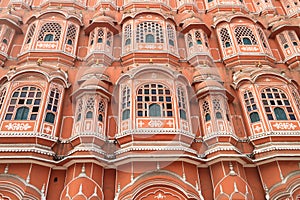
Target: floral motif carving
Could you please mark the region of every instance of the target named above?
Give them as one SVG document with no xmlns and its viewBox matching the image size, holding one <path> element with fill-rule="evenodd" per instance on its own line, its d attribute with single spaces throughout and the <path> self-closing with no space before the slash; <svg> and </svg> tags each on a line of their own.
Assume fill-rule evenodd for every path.
<svg viewBox="0 0 300 200">
<path fill-rule="evenodd" d="M 297 126 L 292 123 L 276 123 L 272 125 L 278 129 L 289 130 L 293 129 L 291 130 L 295 130 L 295 129 Z"/>
<path fill-rule="evenodd" d="M 19 130 L 21 131 L 25 130 L 25 131 L 29 129 L 30 128 L 32 127 L 27 123 L 10 123 L 4 126 L 8 129 L 6 130 Z"/>
<path fill-rule="evenodd" d="M 159 120 L 152 120 L 147 124 L 151 127 L 160 127 L 164 124 Z"/>
</svg>

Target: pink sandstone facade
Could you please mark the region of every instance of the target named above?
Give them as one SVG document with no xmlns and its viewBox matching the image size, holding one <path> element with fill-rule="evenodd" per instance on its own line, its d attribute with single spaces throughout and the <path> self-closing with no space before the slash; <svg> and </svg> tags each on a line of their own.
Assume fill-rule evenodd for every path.
<svg viewBox="0 0 300 200">
<path fill-rule="evenodd" d="M 300 0 L 107 0 L 1 0 L 0 6 L 0 200 L 265 200 L 300 200 L 300 40 Z"/>
</svg>

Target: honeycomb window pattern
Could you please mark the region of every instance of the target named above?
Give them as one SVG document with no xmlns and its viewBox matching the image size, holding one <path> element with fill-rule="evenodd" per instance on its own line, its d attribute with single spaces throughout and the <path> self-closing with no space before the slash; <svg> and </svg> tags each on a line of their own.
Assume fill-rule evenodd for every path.
<svg viewBox="0 0 300 200">
<path fill-rule="evenodd" d="M 34 24 L 32 24 L 29 29 L 26 40 L 26 44 L 30 43 L 31 42 L 35 31 L 36 25 Z"/>
<path fill-rule="evenodd" d="M 204 111 L 205 120 L 206 122 L 211 120 L 210 111 L 210 107 L 208 101 L 204 101 L 202 105 L 203 113 Z"/>
<path fill-rule="evenodd" d="M 139 24 L 138 24 L 136 32 L 136 42 L 139 43 L 164 43 L 164 39 L 162 26 L 155 22 L 147 21 Z"/>
<path fill-rule="evenodd" d="M 187 36 L 187 45 L 189 48 L 193 46 L 193 42 L 192 35 L 189 33 Z"/>
<path fill-rule="evenodd" d="M 100 100 L 98 104 L 98 121 L 103 122 L 104 121 L 105 111 L 105 102 L 104 104 L 103 100 Z"/>
<path fill-rule="evenodd" d="M 67 31 L 66 42 L 66 43 L 70 45 L 74 44 L 76 36 L 76 31 L 77 33 L 75 25 L 71 24 L 71 26 L 70 24 Z"/>
<path fill-rule="evenodd" d="M 267 41 L 265 35 L 262 30 L 261 28 L 257 28 L 258 34 L 260 39 L 262 43 L 264 48 L 268 48 Z"/>
<path fill-rule="evenodd" d="M 42 93 L 40 89 L 36 87 L 32 86 L 25 86 L 19 88 L 15 90 L 12 94 L 7 112 L 5 116 L 5 120 L 36 120 L 39 110 L 42 99 Z"/>
<path fill-rule="evenodd" d="M 47 23 L 46 23 L 42 26 L 38 37 L 38 41 L 44 41 L 46 35 L 47 36 L 48 34 L 52 34 L 53 36 L 53 41 L 59 41 L 61 34 L 61 28 L 60 24 L 53 22 L 49 22 Z"/>
<path fill-rule="evenodd" d="M 228 29 L 226 28 L 222 28 L 220 31 L 220 35 L 223 47 L 224 48 L 226 48 L 232 46 L 232 44 Z"/>
<path fill-rule="evenodd" d="M 138 117 L 172 117 L 173 115 L 173 110 L 172 95 L 170 89 L 165 86 L 161 84 L 157 84 L 154 83 L 150 84 L 146 84 L 140 87 L 137 92 L 137 100 L 136 98 L 137 105 L 137 109 L 136 107 Z"/>
<path fill-rule="evenodd" d="M 238 44 L 241 45 L 257 45 L 257 41 L 252 31 L 249 27 L 245 26 L 237 26 L 234 31 L 235 32 L 235 36 Z M 251 41 L 247 43 L 245 42 L 249 40 Z"/>
</svg>

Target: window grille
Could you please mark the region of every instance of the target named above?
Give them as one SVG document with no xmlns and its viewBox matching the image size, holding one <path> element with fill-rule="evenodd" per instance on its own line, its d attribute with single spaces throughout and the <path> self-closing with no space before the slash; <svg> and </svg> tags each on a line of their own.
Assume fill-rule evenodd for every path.
<svg viewBox="0 0 300 200">
<path fill-rule="evenodd" d="M 164 42 L 163 35 L 163 30 L 161 25 L 155 22 L 146 21 L 139 24 L 138 23 L 136 34 L 136 42 L 139 43 L 162 43 Z"/>
<path fill-rule="evenodd" d="M 235 32 L 236 40 L 237 38 L 237 43 L 240 45 L 257 45 L 257 42 L 255 37 L 251 29 L 245 26 L 237 26 L 234 31 Z M 245 43 L 245 41 L 250 41 L 250 43 Z"/>
<path fill-rule="evenodd" d="M 248 114 L 250 118 L 251 123 L 256 123 L 254 122 L 260 121 L 260 119 L 259 115 L 257 111 L 258 108 L 253 95 L 251 91 L 247 90 L 244 93 L 244 101 Z"/>
<path fill-rule="evenodd" d="M 1 110 L 4 100 L 6 93 L 6 88 L 3 88 L 0 93 L 0 110 Z"/>
<path fill-rule="evenodd" d="M 178 105 L 180 117 L 182 119 L 187 120 L 187 116 L 186 115 L 187 111 L 186 108 L 187 110 L 186 105 L 186 99 L 184 94 L 184 90 L 181 86 L 177 88 L 178 101 Z"/>
<path fill-rule="evenodd" d="M 75 42 L 76 34 L 76 29 L 75 25 L 71 24 L 73 25 L 69 25 L 67 32 L 66 41 L 67 44 L 71 45 Z"/>
<path fill-rule="evenodd" d="M 50 91 L 49 97 L 48 98 L 47 111 L 45 121 L 50 123 L 54 123 L 55 119 L 55 117 L 57 114 L 59 104 L 60 94 L 59 90 L 56 88 L 52 88 Z"/>
<path fill-rule="evenodd" d="M 38 41 L 44 41 L 45 37 L 50 34 L 53 35 L 53 41 L 59 41 L 61 33 L 61 27 L 58 23 L 52 22 L 48 22 L 43 25 L 41 29 L 38 37 Z"/>
<path fill-rule="evenodd" d="M 124 38 L 125 43 L 125 47 L 126 46 L 131 44 L 132 33 L 131 24 L 130 24 L 126 26 L 124 30 L 125 30 L 124 32 L 124 36 L 125 40 Z"/>
<path fill-rule="evenodd" d="M 231 38 L 230 37 L 228 30 L 226 28 L 222 28 L 220 31 L 221 40 L 222 42 L 223 48 L 226 48 L 232 46 Z"/>
<path fill-rule="evenodd" d="M 130 88 L 128 86 L 124 86 L 126 87 L 122 90 L 121 101 L 121 108 L 122 116 L 122 120 L 125 120 L 130 118 L 130 112 L 131 100 L 131 96 L 130 92 L 131 92 Z"/>
<path fill-rule="evenodd" d="M 175 37 L 174 30 L 171 25 L 167 25 L 167 30 L 169 42 L 169 45 L 174 46 L 175 44 Z"/>
</svg>

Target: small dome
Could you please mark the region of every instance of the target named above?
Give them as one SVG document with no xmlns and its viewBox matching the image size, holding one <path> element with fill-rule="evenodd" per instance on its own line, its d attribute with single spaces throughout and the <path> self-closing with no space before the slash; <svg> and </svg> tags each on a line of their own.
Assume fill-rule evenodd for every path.
<svg viewBox="0 0 300 200">
<path fill-rule="evenodd" d="M 0 22 L 1 24 L 5 24 L 11 27 L 17 31 L 15 32 L 22 33 L 22 29 L 20 28 L 21 22 L 22 24 L 22 19 L 18 14 L 16 11 L 12 10 L 2 13 L 0 13 Z"/>
<path fill-rule="evenodd" d="M 193 74 L 193 83 L 202 82 L 208 80 L 208 79 L 211 80 L 221 81 L 221 79 L 220 77 L 217 69 L 214 69 L 210 67 L 204 67 L 202 68 L 198 68 Z"/>
<path fill-rule="evenodd" d="M 85 29 L 85 33 L 87 34 L 89 33 L 97 27 L 106 27 L 110 29 L 114 34 L 118 33 L 118 30 L 116 26 L 116 21 L 112 17 L 105 15 L 97 13 L 92 19 L 90 25 Z"/>
<path fill-rule="evenodd" d="M 185 33 L 192 29 L 201 29 L 209 36 L 211 34 L 211 30 L 209 28 L 199 17 L 196 17 L 192 15 L 189 17 L 188 17 L 184 20 L 182 28 L 182 32 Z"/>
<path fill-rule="evenodd" d="M 210 90 L 224 90 L 225 92 L 225 89 L 221 83 L 215 80 L 206 80 L 202 82 L 195 85 L 195 87 L 196 91 L 205 90 L 205 91 Z"/>
</svg>

